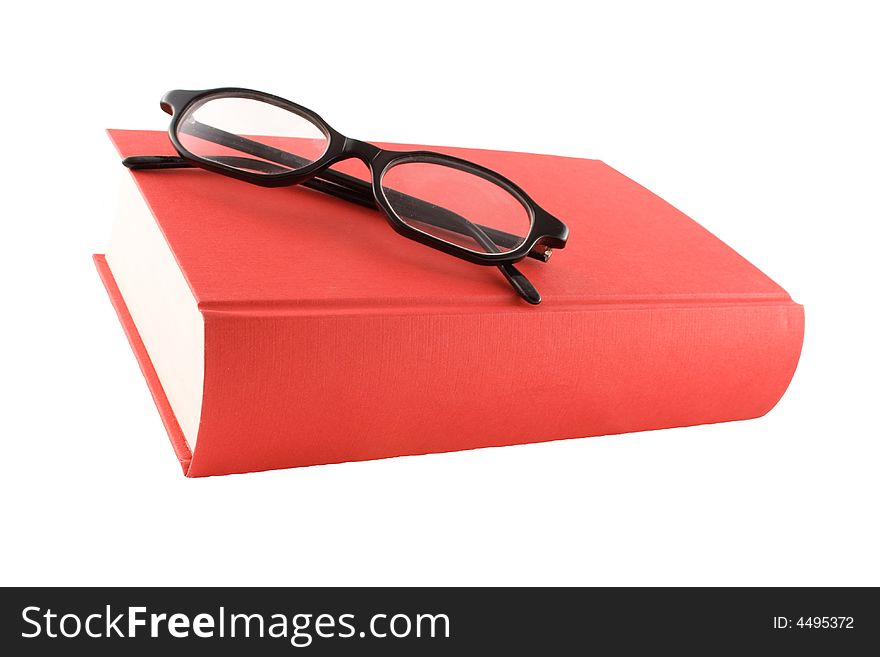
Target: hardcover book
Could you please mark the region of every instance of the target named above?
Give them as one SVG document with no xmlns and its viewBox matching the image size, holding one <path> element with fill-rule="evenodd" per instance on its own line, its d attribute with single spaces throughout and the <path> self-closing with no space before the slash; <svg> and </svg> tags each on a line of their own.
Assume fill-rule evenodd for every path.
<svg viewBox="0 0 880 657">
<path fill-rule="evenodd" d="M 755 418 L 768 412 L 782 396 L 795 371 L 803 340 L 804 310 L 778 285 L 712 234 L 652 193 L 600 161 L 521 153 L 426 147 L 480 163 L 512 179 L 571 228 L 569 243 L 546 263 L 524 261 L 518 265 L 542 293 L 543 303 L 533 307 L 518 298 L 494 268 L 470 264 L 396 235 L 380 213 L 302 187 L 262 188 L 202 170 L 125 171 L 118 215 L 106 253 L 93 258 L 134 351 L 185 475 L 203 476 L 602 435 Z M 164 132 L 110 130 L 120 156 L 175 154 Z M 366 179 L 360 162 L 344 162 L 337 168 Z"/>
</svg>

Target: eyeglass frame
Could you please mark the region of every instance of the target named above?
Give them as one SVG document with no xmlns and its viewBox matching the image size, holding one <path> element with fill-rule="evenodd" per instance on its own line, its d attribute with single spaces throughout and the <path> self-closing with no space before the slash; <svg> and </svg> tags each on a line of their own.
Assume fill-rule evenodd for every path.
<svg viewBox="0 0 880 657">
<path fill-rule="evenodd" d="M 428 150 L 400 151 L 385 149 L 341 134 L 315 112 L 289 100 L 268 93 L 237 87 L 223 87 L 199 91 L 173 90 L 161 97 L 160 108 L 172 116 L 168 131 L 169 139 L 180 157 L 154 156 L 134 156 L 123 159 L 123 164 L 130 169 L 161 169 L 194 166 L 263 187 L 280 187 L 300 184 L 366 206 L 381 209 L 392 228 L 403 236 L 472 263 L 487 266 L 498 266 L 522 298 L 533 304 L 540 303 L 541 298 L 534 286 L 512 265 L 528 257 L 546 262 L 554 248 L 563 248 L 568 238 L 568 226 L 540 206 L 517 184 L 497 172 L 468 160 Z M 406 162 L 423 162 L 445 166 L 480 177 L 501 187 L 518 201 L 530 215 L 529 233 L 523 238 L 477 224 L 442 208 L 433 207 L 448 215 L 457 217 L 476 229 L 470 236 L 486 248 L 497 247 L 495 240 L 502 236 L 516 239 L 519 243 L 506 252 L 482 253 L 453 243 L 409 225 L 398 214 L 387 198 L 387 189 L 382 186 L 382 178 L 391 168 Z M 194 103 L 204 104 L 216 98 L 247 99 L 270 104 L 298 115 L 310 122 L 325 135 L 327 144 L 323 154 L 316 160 L 293 170 L 271 173 L 248 171 L 191 153 L 179 140 L 180 123 Z M 333 164 L 355 158 L 361 160 L 370 170 L 371 182 L 330 169 Z M 208 126 L 204 127 L 247 142 L 250 154 L 256 148 L 283 154 L 288 158 L 299 158 L 294 154 Z M 367 185 L 373 198 L 366 197 Z M 428 203 L 408 196 L 413 202 Z"/>
</svg>

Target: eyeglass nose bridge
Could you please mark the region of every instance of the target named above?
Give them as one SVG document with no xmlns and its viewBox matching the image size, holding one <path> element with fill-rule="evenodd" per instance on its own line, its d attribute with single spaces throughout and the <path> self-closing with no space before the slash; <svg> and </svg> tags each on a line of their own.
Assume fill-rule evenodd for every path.
<svg viewBox="0 0 880 657">
<path fill-rule="evenodd" d="M 343 157 L 355 157 L 361 160 L 369 166 L 383 152 L 380 148 L 372 144 L 352 138 L 345 137 L 342 149 L 342 153 Z"/>
</svg>

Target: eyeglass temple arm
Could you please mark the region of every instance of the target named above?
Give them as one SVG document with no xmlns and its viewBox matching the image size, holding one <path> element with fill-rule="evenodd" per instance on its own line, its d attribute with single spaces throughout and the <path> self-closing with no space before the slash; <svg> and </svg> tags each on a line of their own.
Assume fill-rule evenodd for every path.
<svg viewBox="0 0 880 657">
<path fill-rule="evenodd" d="M 262 158 L 262 164 L 277 163 L 283 167 L 253 166 L 259 161 L 233 156 L 214 156 L 213 159 L 235 166 L 261 170 L 265 173 L 284 173 L 310 164 L 309 160 L 283 150 L 190 119 L 180 126 L 181 130 L 193 136 Z M 479 227 L 495 244 L 513 249 L 520 244 L 523 238 L 503 231 L 471 222 L 454 212 L 386 187 L 385 192 L 389 199 L 412 206 L 420 221 L 456 232 L 461 232 L 454 227 L 468 224 Z M 320 180 L 326 180 L 342 187 L 347 187 L 362 195 L 368 207 L 375 207 L 371 185 L 357 177 L 327 169 L 314 176 Z M 164 168 L 175 168 L 172 158 L 160 156 L 128 157 L 123 163 L 130 168 Z M 526 255 L 546 263 L 549 258 L 550 250 L 540 245 Z M 165 162 L 147 162 L 147 158 L 154 160 L 161 158 Z M 333 195 L 333 191 L 321 190 Z M 308 181 L 302 185 L 308 186 Z"/>
<path fill-rule="evenodd" d="M 263 158 L 259 160 L 237 156 L 212 156 L 213 160 L 233 166 L 270 173 L 282 173 L 291 170 L 264 160 L 272 160 L 296 169 L 309 164 L 308 160 L 287 152 L 216 128 L 193 121 L 186 125 L 186 131 L 197 137 Z M 514 247 L 521 241 L 519 237 L 471 222 L 458 214 L 426 201 L 386 188 L 385 192 L 401 209 L 408 208 L 419 220 L 456 233 L 469 235 L 488 252 L 501 253 L 498 244 Z M 301 185 L 373 209 L 377 209 L 370 184 L 355 177 L 335 171 L 326 170 Z M 173 156 L 135 156 L 123 159 L 123 164 L 130 169 L 167 169 L 193 166 L 186 159 Z M 522 298 L 532 304 L 540 304 L 541 296 L 528 279 L 511 263 L 497 265 L 504 276 Z M 541 248 L 526 255 L 547 262 L 549 251 Z"/>
</svg>

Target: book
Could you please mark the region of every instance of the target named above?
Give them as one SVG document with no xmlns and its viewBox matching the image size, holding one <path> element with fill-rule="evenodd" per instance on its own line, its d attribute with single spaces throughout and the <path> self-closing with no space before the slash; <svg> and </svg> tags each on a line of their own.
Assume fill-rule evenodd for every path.
<svg viewBox="0 0 880 657">
<path fill-rule="evenodd" d="M 379 212 L 301 187 L 263 188 L 198 169 L 123 172 L 120 207 L 106 253 L 93 258 L 142 370 L 185 475 L 195 477 L 603 435 L 756 418 L 768 412 L 783 395 L 795 371 L 803 341 L 804 311 L 782 288 L 719 239 L 654 194 L 599 160 L 458 148 L 387 145 L 390 149 L 428 148 L 474 161 L 513 179 L 540 204 L 571 227 L 568 245 L 545 263 L 527 260 L 518 265 L 543 294 L 543 304 L 531 307 L 516 296 L 495 268 L 473 265 L 397 235 Z M 113 130 L 108 132 L 121 156 L 175 154 L 165 132 Z M 364 164 L 351 160 L 336 167 L 366 179 Z"/>
</svg>

